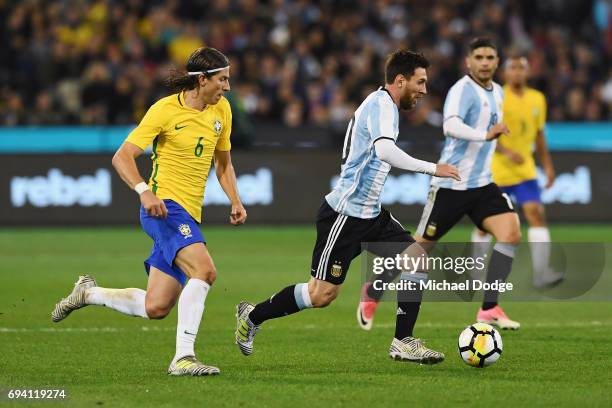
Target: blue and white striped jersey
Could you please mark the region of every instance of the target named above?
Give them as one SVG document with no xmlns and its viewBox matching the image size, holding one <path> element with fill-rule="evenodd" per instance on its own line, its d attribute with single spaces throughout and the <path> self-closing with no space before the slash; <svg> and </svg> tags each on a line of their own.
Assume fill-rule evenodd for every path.
<svg viewBox="0 0 612 408">
<path fill-rule="evenodd" d="M 366 219 L 374 218 L 381 212 L 381 196 L 385 181 L 391 168 L 389 164 L 378 159 L 375 152 L 374 141 L 381 138 L 389 138 L 396 141 L 399 133 L 399 112 L 389 93 L 382 87 L 368 96 L 358 108 L 350 122 L 346 133 L 342 155 L 342 162 L 340 178 L 337 184 L 329 194 L 325 197 L 329 205 L 340 214 Z"/>
<path fill-rule="evenodd" d="M 444 121 L 454 117 L 459 117 L 466 125 L 478 130 L 487 131 L 495 124 L 501 122 L 503 118 L 503 91 L 501 86 L 493 81 L 491 89 L 486 89 L 473 80 L 470 76 L 466 75 L 454 84 L 448 92 L 444 106 Z M 485 186 L 492 182 L 491 163 L 497 141 L 469 141 L 446 135 L 446 140 L 438 163 L 448 163 L 457 167 L 462 181 L 457 181 L 450 178 L 443 178 L 433 177 L 430 185 L 457 190 L 463 190 Z"/>
</svg>

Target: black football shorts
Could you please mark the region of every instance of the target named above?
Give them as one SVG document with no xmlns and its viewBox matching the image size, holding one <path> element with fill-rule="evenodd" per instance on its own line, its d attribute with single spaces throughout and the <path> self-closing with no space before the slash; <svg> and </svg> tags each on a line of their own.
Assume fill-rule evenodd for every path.
<svg viewBox="0 0 612 408">
<path fill-rule="evenodd" d="M 362 252 L 362 243 L 371 242 L 406 242 L 408 247 L 414 240 L 408 231 L 392 216 L 390 212 L 383 208 L 377 217 L 370 219 L 363 219 L 340 214 L 333 210 L 325 200 L 318 211 L 316 223 L 317 231 L 317 237 L 312 257 L 311 274 L 314 278 L 322 280 L 338 285 L 343 283 L 352 260 Z M 390 246 L 395 250 L 397 246 Z M 384 256 L 388 254 L 377 254 Z"/>
<path fill-rule="evenodd" d="M 482 223 L 487 217 L 508 212 L 516 212 L 509 196 L 505 193 L 493 182 L 485 186 L 463 190 L 454 190 L 432 186 L 416 233 L 420 236 L 428 240 L 436 241 L 443 237 L 452 227 L 460 221 L 463 216 L 467 215 L 478 228 L 483 229 Z"/>
</svg>

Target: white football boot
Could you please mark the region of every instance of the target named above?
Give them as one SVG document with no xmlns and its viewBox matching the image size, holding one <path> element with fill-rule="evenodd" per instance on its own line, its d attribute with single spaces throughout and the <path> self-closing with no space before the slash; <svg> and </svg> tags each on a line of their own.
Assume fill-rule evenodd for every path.
<svg viewBox="0 0 612 408">
<path fill-rule="evenodd" d="M 78 279 L 72 292 L 67 297 L 62 299 L 56 304 L 54 309 L 51 314 L 52 321 L 57 323 L 64 319 L 73 311 L 81 308 L 87 306 L 85 297 L 87 289 L 97 286 L 95 279 L 91 276 L 87 275 L 82 275 Z"/>
</svg>

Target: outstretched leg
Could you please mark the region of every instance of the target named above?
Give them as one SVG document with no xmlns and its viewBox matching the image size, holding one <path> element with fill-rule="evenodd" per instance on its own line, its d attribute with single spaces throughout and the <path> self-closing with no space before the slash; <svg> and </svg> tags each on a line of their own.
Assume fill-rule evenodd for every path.
<svg viewBox="0 0 612 408">
<path fill-rule="evenodd" d="M 181 291 L 181 286 L 175 279 L 151 265 L 149 273 L 149 278 L 146 293 L 144 290 L 135 288 L 120 289 L 116 289 L 97 287 L 93 287 L 87 290 L 86 297 L 87 304 L 92 305 L 101 305 L 128 315 L 137 316 L 153 319 L 162 319 L 170 312 L 175 303 Z"/>
<path fill-rule="evenodd" d="M 244 355 L 250 355 L 253 350 L 253 338 L 264 321 L 293 314 L 305 309 L 326 307 L 338 296 L 341 286 L 311 277 L 309 283 L 300 283 L 286 287 L 266 300 L 254 306 L 246 302 L 241 302 L 237 307 L 237 327 L 235 335 L 236 342 Z"/>
<path fill-rule="evenodd" d="M 165 317 L 173 306 L 180 292 L 180 286 L 175 279 L 151 266 L 147 291 L 137 288 L 116 289 L 99 287 L 94 278 L 88 275 L 81 276 L 77 282 L 71 294 L 57 303 L 52 314 L 52 321 L 58 322 L 64 319 L 73 311 L 89 305 L 101 305 L 127 315 L 145 318 L 159 319 Z"/>
</svg>

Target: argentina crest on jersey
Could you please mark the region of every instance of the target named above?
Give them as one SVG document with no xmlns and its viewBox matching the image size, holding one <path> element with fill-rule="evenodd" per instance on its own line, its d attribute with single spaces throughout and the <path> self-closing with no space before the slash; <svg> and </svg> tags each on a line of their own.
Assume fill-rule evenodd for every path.
<svg viewBox="0 0 612 408">
<path fill-rule="evenodd" d="M 364 219 L 374 218 L 381 212 L 381 196 L 385 181 L 391 166 L 377 158 L 374 147 L 374 143 L 377 138 L 383 137 L 397 140 L 399 129 L 399 112 L 389 93 L 383 87 L 368 96 L 357 109 L 347 128 L 341 158 L 341 173 L 335 188 L 325 197 L 328 203 L 337 213 Z"/>
</svg>

